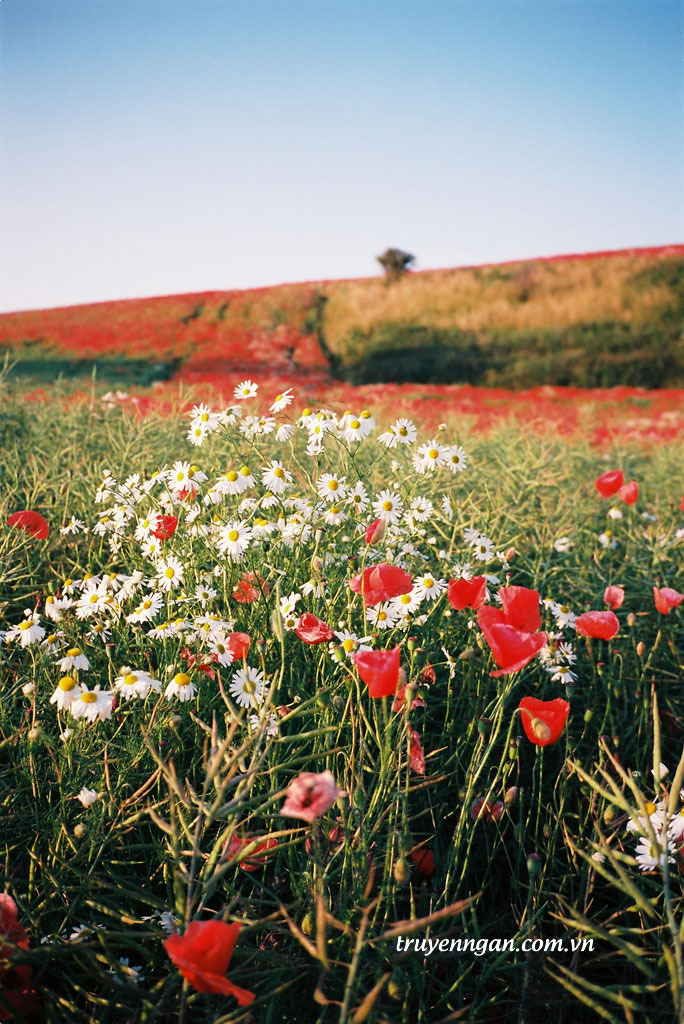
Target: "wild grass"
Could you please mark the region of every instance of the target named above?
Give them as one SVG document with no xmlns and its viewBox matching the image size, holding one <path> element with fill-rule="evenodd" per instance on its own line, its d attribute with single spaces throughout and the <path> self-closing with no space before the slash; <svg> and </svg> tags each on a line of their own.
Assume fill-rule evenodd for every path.
<svg viewBox="0 0 684 1024">
<path fill-rule="evenodd" d="M 484 438 L 457 434 L 454 422 L 436 436 L 467 448 L 467 470 L 418 474 L 403 448 L 386 451 L 373 436 L 356 448 L 329 434 L 322 455 L 307 456 L 305 431 L 284 442 L 240 435 L 237 423 L 217 430 L 196 450 L 186 440 L 187 416 L 134 418 L 97 400 L 27 405 L 6 385 L 0 433 L 1 630 L 9 630 L 31 609 L 58 635 L 56 650 L 5 642 L 0 649 L 4 684 L 0 712 L 0 841 L 4 888 L 16 901 L 33 940 L 12 962 L 30 964 L 40 1007 L 35 1019 L 48 1022 L 408 1021 L 630 1021 L 660 1024 L 681 1013 L 682 860 L 643 874 L 633 859 L 637 836 L 624 827 L 664 794 L 678 815 L 681 776 L 670 786 L 682 751 L 682 611 L 663 617 L 653 608 L 653 584 L 681 588 L 680 444 L 645 452 L 616 448 L 605 459 L 584 442 L 534 436 L 508 426 Z M 277 457 L 295 477 L 291 494 L 317 501 L 311 535 L 288 546 L 274 532 L 234 564 L 186 521 L 188 502 L 155 485 L 137 509 L 173 510 L 180 524 L 163 546 L 185 565 L 184 584 L 168 596 L 162 618 L 216 614 L 252 638 L 247 661 L 269 680 L 263 703 L 243 710 L 228 691 L 235 668 L 208 661 L 207 647 L 186 628 L 160 640 L 125 620 L 138 598 L 115 600 L 97 619 L 45 621 L 46 597 L 66 592 L 66 580 L 120 576 L 156 574 L 128 527 L 113 547 L 92 528 L 115 497 L 96 505 L 94 496 L 106 469 L 120 482 L 136 472 L 142 482 L 177 459 L 195 463 L 209 478 L 198 485 L 200 498 L 221 473 L 244 462 L 255 472 Z M 617 636 L 609 642 L 564 635 L 576 653 L 572 686 L 554 682 L 539 660 L 499 680 L 471 609 L 456 613 L 443 597 L 420 608 L 409 628 L 374 628 L 347 583 L 365 564 L 400 559 L 412 574 L 448 579 L 464 562 L 580 611 L 602 608 L 605 585 L 622 584 L 626 595 Z M 143 701 L 121 701 L 110 720 L 88 724 L 49 703 L 61 673 L 55 661 L 76 644 L 92 663 L 83 679 L 109 689 L 125 664 L 164 681 L 183 668 L 198 683 L 195 699 L 183 703 L 152 693 Z M 376 649 L 399 647 L 408 682 L 423 708 L 371 697 L 342 648 L 304 645 L 279 611 L 280 600 L 310 581 L 326 584 L 325 595 L 304 594 L 295 607 L 363 637 Z M 162 914 L 174 916 L 176 928 L 217 916 L 243 925 L 228 976 L 257 995 L 249 1009 L 185 985 L 163 948 Z M 316 498 L 314 484 L 324 471 L 364 482 L 372 496 L 389 487 L 409 502 L 420 495 L 434 502 L 429 521 L 406 523 L 370 551 L 363 540 L 371 509 L 337 524 L 321 521 L 327 503 Z M 397 936 L 502 940 L 593 937 L 594 952 L 408 953 L 397 950 Z M 280 815 L 285 789 L 299 772 L 330 770 L 347 795 L 312 825 Z M 558 743 L 543 749 L 528 742 L 516 709 L 525 694 L 571 702 L 569 725 Z M 592 481 L 615 464 L 640 483 L 636 506 L 601 500 Z M 255 871 L 242 869 L 254 851 L 228 857 L 230 839 L 268 836 L 278 842 Z M 47 542 L 5 525 L 10 512 L 29 508 L 44 514 L 52 529 Z M 195 524 L 232 521 L 243 495 L 202 507 Z M 498 556 L 477 564 L 462 532 L 470 527 L 492 538 Z M 236 603 L 234 586 L 246 571 L 261 577 L 257 601 Z M 425 774 L 411 768 L 409 726 L 419 734 L 425 756 Z M 471 812 L 477 798 L 504 805 L 498 820 Z M 291 507 L 240 512 L 246 519 L 290 517 Z M 192 595 L 206 577 L 217 594 L 203 610 Z M 89 533 L 62 534 L 72 515 L 89 525 Z M 99 794 L 88 809 L 76 799 L 83 786 Z M 434 856 L 434 874 L 419 870 L 425 849 Z M 104 643 L 90 632 L 97 621 L 110 631 Z M 650 774 L 661 759 L 670 771 L 661 781 Z M 440 508 L 444 494 L 451 498 L 452 518 Z M 558 629 L 547 608 L 543 628 Z M 617 546 L 601 545 L 609 529 Z M 613 503 L 623 518 L 606 518 Z"/>
</svg>

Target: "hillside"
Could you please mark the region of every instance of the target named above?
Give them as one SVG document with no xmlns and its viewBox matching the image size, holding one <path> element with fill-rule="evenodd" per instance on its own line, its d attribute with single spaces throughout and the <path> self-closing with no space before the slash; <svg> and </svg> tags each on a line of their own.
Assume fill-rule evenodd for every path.
<svg viewBox="0 0 684 1024">
<path fill-rule="evenodd" d="M 111 384 L 145 383 L 180 375 L 191 382 L 234 371 L 278 378 L 293 373 L 314 385 L 332 377 L 355 384 L 388 382 L 457 383 L 519 388 L 548 384 L 581 387 L 641 386 L 672 387 L 684 384 L 684 245 L 655 249 L 579 255 L 487 266 L 410 273 L 392 284 L 382 277 L 345 281 L 313 282 L 250 290 L 217 292 L 103 303 L 0 315 L 0 346 L 9 349 L 16 371 L 32 378 L 81 377 L 94 369 Z"/>
</svg>

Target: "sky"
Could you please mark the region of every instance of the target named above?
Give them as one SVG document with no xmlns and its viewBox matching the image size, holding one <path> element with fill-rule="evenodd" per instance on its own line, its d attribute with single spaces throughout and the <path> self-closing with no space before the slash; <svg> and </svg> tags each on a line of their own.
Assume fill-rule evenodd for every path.
<svg viewBox="0 0 684 1024">
<path fill-rule="evenodd" d="M 98 301 L 380 274 L 376 256 L 391 245 L 416 255 L 416 269 L 458 266 L 576 252 L 684 242 L 684 5 L 678 0 L 116 0 L 0 0 L 0 312 Z"/>
</svg>

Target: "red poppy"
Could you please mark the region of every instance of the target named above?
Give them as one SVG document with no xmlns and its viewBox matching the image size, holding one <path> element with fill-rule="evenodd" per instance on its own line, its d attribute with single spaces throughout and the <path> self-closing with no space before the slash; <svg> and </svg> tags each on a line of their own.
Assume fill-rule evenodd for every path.
<svg viewBox="0 0 684 1024">
<path fill-rule="evenodd" d="M 455 610 L 462 610 L 468 607 L 478 609 L 483 605 L 486 598 L 486 581 L 484 576 L 476 576 L 468 580 L 463 578 L 459 579 L 449 579 L 447 593 L 447 600 Z"/>
<path fill-rule="evenodd" d="M 255 601 L 260 597 L 262 593 L 267 595 L 270 591 L 270 585 L 254 572 L 243 573 L 241 578 L 233 588 L 232 597 L 238 603 L 251 603 Z"/>
<path fill-rule="evenodd" d="M 31 986 L 32 974 L 31 967 L 26 964 L 12 965 L 11 959 L 17 948 L 21 950 L 29 950 L 29 940 L 27 932 L 18 919 L 18 909 L 14 900 L 8 894 L 0 894 L 0 961 L 4 961 L 7 966 L 0 966 L 0 991 L 4 1000 L 7 1005 L 0 1005 L 0 1021 L 13 1021 L 17 1013 L 24 1017 L 38 1008 L 37 994 Z"/>
<path fill-rule="evenodd" d="M 618 618 L 612 611 L 590 611 L 577 617 L 575 621 L 575 628 L 578 635 L 608 640 L 612 639 L 619 631 L 620 625 Z"/>
<path fill-rule="evenodd" d="M 506 588 L 501 588 L 499 592 L 502 602 L 502 609 L 486 605 L 480 608 L 477 615 L 478 623 L 483 631 L 496 624 L 507 625 L 526 633 L 534 633 L 541 624 L 541 616 L 539 608 L 539 592 L 522 587 L 514 586 Z"/>
<path fill-rule="evenodd" d="M 396 696 L 393 705 L 393 711 L 397 712 L 403 709 L 406 698 L 406 691 L 409 684 L 405 682 L 396 692 Z M 425 707 L 425 701 L 419 696 L 415 686 L 412 686 L 412 690 L 415 695 L 411 699 L 410 710 L 421 707 Z"/>
<path fill-rule="evenodd" d="M 248 634 L 240 632 L 234 632 L 226 635 L 225 640 L 226 645 L 233 656 L 234 661 L 243 660 L 247 655 L 251 640 Z"/>
<path fill-rule="evenodd" d="M 178 499 L 182 501 L 189 500 L 193 501 L 197 494 L 197 490 L 192 484 L 189 488 L 184 486 L 178 493 Z"/>
<path fill-rule="evenodd" d="M 348 584 L 353 593 L 362 594 L 367 605 L 373 605 L 410 592 L 413 582 L 411 575 L 400 568 L 386 563 L 381 563 L 366 569 L 360 574 L 352 578 Z"/>
<path fill-rule="evenodd" d="M 366 530 L 365 536 L 366 544 L 370 545 L 376 542 L 380 542 L 383 538 L 386 532 L 387 523 L 385 518 L 380 517 L 370 524 Z"/>
<path fill-rule="evenodd" d="M 519 706 L 523 727 L 527 738 L 533 743 L 540 746 L 546 746 L 555 744 L 564 730 L 570 708 L 569 703 L 562 698 L 557 698 L 551 701 L 543 701 L 529 695 L 521 700 Z"/>
<path fill-rule="evenodd" d="M 420 736 L 414 729 L 409 726 L 408 729 L 410 740 L 410 748 L 409 757 L 411 770 L 420 775 L 425 775 L 425 757 L 421 741 Z"/>
<path fill-rule="evenodd" d="M 621 469 L 617 469 L 606 472 L 598 477 L 595 482 L 595 485 L 600 494 L 605 498 L 609 497 L 616 493 L 622 486 L 624 482 L 624 474 Z"/>
<path fill-rule="evenodd" d="M 658 611 L 663 614 L 669 614 L 673 607 L 677 607 L 684 599 L 684 595 L 671 588 L 666 587 L 662 588 L 658 588 L 654 586 L 653 590 L 655 606 Z"/>
<path fill-rule="evenodd" d="M 630 505 L 637 502 L 639 494 L 638 489 L 638 485 L 636 481 L 631 481 L 627 484 L 620 487 L 617 493 L 619 498 L 624 502 Z"/>
<path fill-rule="evenodd" d="M 399 682 L 400 650 L 398 646 L 391 650 L 375 651 L 360 651 L 353 655 L 353 660 L 360 677 L 368 686 L 369 696 L 376 698 L 392 695 L 396 693 Z"/>
<path fill-rule="evenodd" d="M 16 526 L 24 530 L 37 539 L 46 539 L 49 535 L 50 530 L 47 522 L 41 514 L 31 510 L 16 511 L 7 517 L 7 524 L 11 526 Z"/>
<path fill-rule="evenodd" d="M 194 921 L 189 924 L 184 935 L 174 934 L 164 941 L 167 954 L 193 988 L 201 992 L 234 995 L 240 1005 L 249 1005 L 255 998 L 255 994 L 235 985 L 225 976 L 240 929 L 239 923 L 229 924 L 216 920 Z"/>
<path fill-rule="evenodd" d="M 622 587 L 611 585 L 605 589 L 603 597 L 604 602 L 612 609 L 616 609 L 621 607 L 624 601 L 624 591 Z"/>
<path fill-rule="evenodd" d="M 156 528 L 152 532 L 157 539 L 164 540 L 170 538 L 174 533 L 178 524 L 178 518 L 173 515 L 161 515 L 160 520 Z"/>
<path fill-rule="evenodd" d="M 425 847 L 421 847 L 413 850 L 409 855 L 411 860 L 416 867 L 419 873 L 427 877 L 434 875 L 436 868 L 434 856 L 431 850 Z"/>
<path fill-rule="evenodd" d="M 501 819 L 504 809 L 504 805 L 502 801 L 496 801 L 493 805 L 483 797 L 474 799 L 471 805 L 470 815 L 472 820 L 476 820 L 481 817 L 484 820 L 490 822 L 497 822 Z"/>
<path fill-rule="evenodd" d="M 324 622 L 311 613 L 303 613 L 299 620 L 298 624 L 295 631 L 298 637 L 308 644 L 316 644 L 331 641 L 334 637 L 334 633 L 330 627 Z"/>
<path fill-rule="evenodd" d="M 678 507 L 679 510 L 684 510 L 684 496 L 683 494 L 680 503 L 680 504 Z"/>
<path fill-rule="evenodd" d="M 509 625 L 499 622 L 483 625 L 478 612 L 478 621 L 496 663 L 500 668 L 489 675 L 496 677 L 518 671 L 530 662 L 547 643 L 547 636 L 545 632 L 528 633 Z M 480 612 L 487 610 L 483 608 Z"/>
<path fill-rule="evenodd" d="M 253 849 L 248 856 L 240 862 L 240 868 L 246 872 L 251 872 L 263 867 L 267 859 L 267 851 L 278 846 L 278 840 L 272 837 L 267 837 L 261 841 L 257 838 L 243 838 L 234 835 L 224 849 L 228 860 L 235 860 L 245 848 L 256 843 Z"/>
</svg>

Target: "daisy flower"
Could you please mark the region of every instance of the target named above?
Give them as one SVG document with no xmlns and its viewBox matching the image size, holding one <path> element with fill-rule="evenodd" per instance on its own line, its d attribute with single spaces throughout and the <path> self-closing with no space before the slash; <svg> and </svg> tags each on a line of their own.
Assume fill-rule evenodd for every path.
<svg viewBox="0 0 684 1024">
<path fill-rule="evenodd" d="M 355 508 L 357 512 L 362 513 L 366 511 L 369 506 L 369 498 L 367 490 L 362 482 L 358 481 L 351 490 L 348 491 L 345 499 L 345 503 Z"/>
<path fill-rule="evenodd" d="M 161 682 L 151 677 L 144 670 L 132 670 L 127 665 L 121 668 L 121 673 L 114 682 L 114 688 L 122 698 L 127 700 L 136 697 L 145 698 L 151 690 L 158 693 L 161 689 Z"/>
<path fill-rule="evenodd" d="M 344 652 L 348 659 L 358 651 L 364 651 L 372 649 L 367 642 L 371 640 L 370 636 L 359 638 L 355 633 L 341 629 L 333 632 L 337 640 L 337 645 L 333 642 L 328 649 L 333 653 L 339 645 Z"/>
<path fill-rule="evenodd" d="M 379 493 L 372 505 L 373 513 L 376 517 L 385 519 L 388 525 L 392 525 L 398 523 L 403 512 L 403 503 L 400 495 L 387 489 Z"/>
<path fill-rule="evenodd" d="M 467 456 L 463 448 L 457 445 L 453 445 L 444 447 L 438 458 L 439 465 L 449 468 L 453 473 L 462 472 L 466 467 Z"/>
<path fill-rule="evenodd" d="M 5 636 L 5 642 L 10 642 L 18 639 L 22 647 L 27 647 L 34 643 L 41 641 L 45 635 L 45 630 L 40 624 L 40 620 L 37 613 L 33 613 L 28 610 L 25 612 L 26 618 L 22 622 L 6 631 Z"/>
<path fill-rule="evenodd" d="M 111 691 L 101 691 L 99 685 L 92 689 L 84 689 L 79 696 L 72 701 L 69 709 L 74 718 L 82 717 L 91 722 L 107 720 L 111 718 L 114 695 Z"/>
<path fill-rule="evenodd" d="M 414 587 L 409 593 L 397 596 L 391 599 L 391 604 L 397 611 L 397 613 L 403 616 L 410 615 L 418 609 L 422 599 Z"/>
<path fill-rule="evenodd" d="M 491 560 L 494 556 L 494 547 L 493 542 L 484 536 L 479 536 L 473 545 L 473 553 L 476 560 L 486 562 Z"/>
<path fill-rule="evenodd" d="M 93 805 L 98 799 L 98 795 L 97 791 L 83 787 L 77 796 L 77 798 L 85 809 Z"/>
<path fill-rule="evenodd" d="M 665 843 L 662 836 L 657 836 L 660 842 L 655 846 L 648 837 L 641 837 L 635 851 L 635 857 L 641 871 L 651 871 L 664 866 L 666 856 L 669 864 L 675 863 L 675 846 L 673 841 L 668 838 Z"/>
<path fill-rule="evenodd" d="M 368 621 L 379 629 L 389 629 L 394 627 L 399 616 L 397 609 L 391 602 L 385 602 L 366 609 L 366 614 Z"/>
<path fill-rule="evenodd" d="M 202 583 L 196 587 L 194 595 L 195 599 L 200 603 L 202 607 L 206 607 L 209 601 L 213 600 L 217 595 L 217 591 L 213 588 L 204 583 Z"/>
<path fill-rule="evenodd" d="M 294 425 L 288 423 L 279 425 L 276 431 L 276 440 L 280 443 L 288 441 L 293 435 L 295 431 Z"/>
<path fill-rule="evenodd" d="M 58 710 L 68 710 L 72 702 L 79 697 L 83 691 L 81 687 L 72 676 L 63 676 L 59 681 L 56 689 L 50 699 L 50 703 L 57 705 Z"/>
<path fill-rule="evenodd" d="M 553 546 L 554 550 L 560 553 L 566 553 L 570 550 L 572 543 L 567 536 L 563 536 L 558 538 L 554 541 Z"/>
<path fill-rule="evenodd" d="M 72 607 L 74 602 L 69 597 L 58 598 L 53 595 L 48 595 L 45 601 L 44 608 L 44 614 L 47 619 L 58 622 L 62 619 L 64 611 Z"/>
<path fill-rule="evenodd" d="M 233 393 L 235 398 L 239 400 L 244 400 L 252 398 L 256 396 L 258 389 L 258 385 L 247 379 L 238 384 L 235 388 Z"/>
<path fill-rule="evenodd" d="M 176 587 L 182 582 L 184 575 L 184 568 L 181 562 L 175 556 L 169 556 L 165 559 L 157 562 L 157 585 L 160 590 L 168 593 L 172 588 Z"/>
<path fill-rule="evenodd" d="M 201 403 L 192 407 L 190 415 L 190 426 L 199 425 L 209 432 L 212 432 L 217 429 L 220 423 L 220 417 L 218 413 L 213 413 L 208 405 Z"/>
<path fill-rule="evenodd" d="M 451 520 L 453 517 L 453 507 L 449 495 L 445 494 L 442 498 L 440 506 L 443 512 L 447 519 Z"/>
<path fill-rule="evenodd" d="M 346 520 L 347 516 L 340 509 L 337 505 L 330 505 L 326 510 L 324 514 L 323 519 L 326 525 L 331 525 L 335 526 L 340 524 Z"/>
<path fill-rule="evenodd" d="M 446 582 L 442 579 L 437 579 L 429 574 L 414 578 L 412 592 L 421 600 L 431 601 L 441 596 L 446 590 Z"/>
<path fill-rule="evenodd" d="M 274 495 L 283 493 L 293 481 L 292 473 L 283 466 L 282 462 L 274 459 L 269 466 L 263 468 L 261 472 L 263 486 L 269 489 Z"/>
<path fill-rule="evenodd" d="M 434 506 L 430 500 L 421 496 L 419 496 L 410 503 L 409 512 L 411 518 L 417 522 L 426 522 L 434 510 Z"/>
<path fill-rule="evenodd" d="M 293 400 L 293 395 L 292 388 L 287 388 L 282 394 L 277 395 L 269 410 L 273 413 L 278 413 L 291 404 Z"/>
<path fill-rule="evenodd" d="M 164 696 L 167 700 L 176 697 L 182 702 L 191 701 L 195 694 L 195 686 L 194 682 L 188 674 L 181 672 L 176 674 L 165 688 Z"/>
<path fill-rule="evenodd" d="M 209 432 L 205 424 L 199 423 L 195 423 L 190 425 L 186 436 L 188 441 L 196 447 L 200 447 L 203 443 L 209 433 Z"/>
<path fill-rule="evenodd" d="M 238 669 L 233 675 L 229 689 L 231 695 L 239 706 L 248 707 L 260 702 L 263 698 L 265 689 L 268 681 L 264 678 L 263 673 L 247 665 L 244 669 Z"/>
<path fill-rule="evenodd" d="M 443 449 L 439 443 L 433 439 L 426 442 L 418 447 L 414 459 L 414 466 L 418 472 L 423 473 L 427 471 L 431 472 L 435 470 L 436 466 L 440 464 L 440 459 L 442 455 Z"/>
<path fill-rule="evenodd" d="M 552 665 L 547 666 L 547 670 L 552 673 L 551 677 L 551 681 L 559 681 L 564 684 L 569 685 L 577 678 L 576 674 L 572 672 L 569 666 L 559 665 Z"/>
<path fill-rule="evenodd" d="M 249 546 L 252 539 L 252 530 L 244 520 L 227 522 L 218 532 L 217 543 L 218 549 L 234 561 L 239 561 Z"/>
<path fill-rule="evenodd" d="M 335 474 L 324 473 L 319 478 L 316 484 L 317 494 L 325 500 L 332 502 L 344 499 L 346 492 L 345 482 L 345 477 L 340 477 Z"/>
<path fill-rule="evenodd" d="M 229 666 L 234 660 L 233 654 L 226 642 L 225 637 L 219 635 L 214 637 L 209 646 L 210 653 L 216 656 L 217 663 L 225 667 Z"/>
<path fill-rule="evenodd" d="M 567 605 L 562 605 L 555 603 L 551 605 L 551 610 L 557 624 L 561 629 L 567 626 L 573 626 L 576 618 L 576 616 Z"/>
<path fill-rule="evenodd" d="M 148 592 L 143 596 L 135 610 L 126 617 L 126 623 L 142 623 L 153 620 L 161 610 L 163 603 L 163 596 L 157 592 Z"/>
<path fill-rule="evenodd" d="M 85 522 L 72 515 L 69 523 L 62 527 L 60 530 L 60 535 L 70 535 L 77 534 L 81 532 L 87 532 L 87 528 Z"/>
<path fill-rule="evenodd" d="M 89 660 L 83 653 L 81 648 L 73 647 L 68 650 L 66 656 L 58 660 L 56 663 L 62 672 L 67 673 L 73 669 L 81 671 L 87 671 L 90 666 Z"/>
<path fill-rule="evenodd" d="M 266 735 L 270 738 L 274 738 L 278 736 L 279 732 L 279 726 L 276 717 L 270 714 L 263 724 L 266 724 Z M 258 731 L 262 726 L 262 720 L 260 716 L 256 714 L 249 715 L 249 722 L 250 728 L 254 731 Z"/>
</svg>

